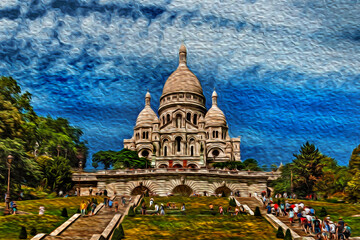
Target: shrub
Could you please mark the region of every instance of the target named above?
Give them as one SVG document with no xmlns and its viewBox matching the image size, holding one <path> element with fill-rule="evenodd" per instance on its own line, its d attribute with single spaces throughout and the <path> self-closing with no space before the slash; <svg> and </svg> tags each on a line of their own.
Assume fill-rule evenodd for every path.
<svg viewBox="0 0 360 240">
<path fill-rule="evenodd" d="M 61 216 L 64 217 L 68 218 L 68 213 L 66 208 L 63 208 L 61 212 Z"/>
<path fill-rule="evenodd" d="M 292 240 L 293 239 L 291 235 L 290 229 L 287 229 L 286 231 L 284 240 Z"/>
<path fill-rule="evenodd" d="M 145 197 L 149 197 L 149 192 L 147 190 L 145 193 Z"/>
<path fill-rule="evenodd" d="M 284 235 L 283 229 L 280 225 L 276 234 L 276 238 L 281 238 L 282 240 L 285 236 Z"/>
<path fill-rule="evenodd" d="M 233 207 L 236 207 L 236 202 L 234 198 L 231 198 L 229 201 L 229 205 Z"/>
<path fill-rule="evenodd" d="M 320 217 L 326 217 L 328 215 L 327 211 L 325 207 L 322 207 L 319 214 Z"/>
<path fill-rule="evenodd" d="M 254 216 L 261 216 L 260 209 L 258 206 L 255 208 Z"/>
<path fill-rule="evenodd" d="M 128 213 L 129 218 L 130 217 L 134 217 L 135 215 L 134 207 L 132 206 L 131 205 Z"/>
<path fill-rule="evenodd" d="M 111 240 L 119 240 L 124 238 L 125 236 L 124 231 L 121 223 L 118 228 L 116 228 L 112 237 Z"/>
<path fill-rule="evenodd" d="M 19 236 L 19 239 L 27 239 L 27 236 L 26 227 L 22 226 L 21 229 Z"/>
<path fill-rule="evenodd" d="M 31 237 L 32 236 L 35 236 L 37 233 L 37 231 L 35 227 L 33 227 L 30 232 Z"/>
<path fill-rule="evenodd" d="M 77 213 L 81 213 L 80 209 L 78 208 L 76 212 Z"/>
</svg>

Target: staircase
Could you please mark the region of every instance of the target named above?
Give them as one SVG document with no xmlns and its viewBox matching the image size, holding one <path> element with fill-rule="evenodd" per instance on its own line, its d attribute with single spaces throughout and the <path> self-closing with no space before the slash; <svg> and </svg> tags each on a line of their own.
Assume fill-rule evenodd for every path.
<svg viewBox="0 0 360 240">
<path fill-rule="evenodd" d="M 260 211 L 263 216 L 266 215 L 266 210 L 262 204 L 256 199 L 251 197 L 239 197 L 235 198 L 242 204 L 244 204 L 248 205 L 254 212 L 257 205 L 260 209 Z M 282 222 L 283 222 L 286 226 L 290 228 L 295 232 L 301 237 L 312 237 L 312 235 L 308 234 L 307 234 L 302 230 L 297 221 L 298 221 L 296 217 L 296 223 L 295 223 L 291 226 L 288 215 L 287 216 L 281 217 L 282 216 L 276 217 Z"/>
<path fill-rule="evenodd" d="M 126 208 L 129 203 L 123 207 L 118 199 L 119 205 L 119 212 L 115 212 L 114 206 L 112 209 L 103 207 L 96 215 L 92 216 L 84 216 L 79 218 L 66 229 L 61 233 L 57 236 L 47 236 L 43 239 L 48 240 L 65 240 L 69 239 L 76 240 L 76 239 L 80 240 L 89 240 L 95 234 L 101 234 L 113 218 L 115 214 L 119 213 L 123 214 Z"/>
</svg>

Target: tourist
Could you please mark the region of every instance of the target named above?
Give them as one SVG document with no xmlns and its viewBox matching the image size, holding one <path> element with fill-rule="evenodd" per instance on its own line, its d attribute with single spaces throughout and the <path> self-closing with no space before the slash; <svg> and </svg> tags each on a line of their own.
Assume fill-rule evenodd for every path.
<svg viewBox="0 0 360 240">
<path fill-rule="evenodd" d="M 285 204 L 283 203 L 281 203 L 280 206 L 281 214 L 282 216 L 286 216 Z"/>
<path fill-rule="evenodd" d="M 292 226 L 294 219 L 294 210 L 290 208 L 289 213 L 289 219 L 291 226 Z"/>
<path fill-rule="evenodd" d="M 125 206 L 126 202 L 126 200 L 124 196 L 123 195 L 121 199 L 122 205 L 123 206 Z"/>
<path fill-rule="evenodd" d="M 311 215 L 308 214 L 306 215 L 305 216 L 307 220 L 307 231 L 310 235 L 312 230 L 312 225 L 313 219 Z"/>
<path fill-rule="evenodd" d="M 63 196 L 63 191 L 61 189 L 58 194 L 60 198 L 61 197 Z"/>
<path fill-rule="evenodd" d="M 108 199 L 105 195 L 104 200 L 104 207 L 107 208 L 108 204 Z"/>
<path fill-rule="evenodd" d="M 95 202 L 92 202 L 91 207 L 91 216 L 93 216 L 97 205 L 96 204 Z"/>
<path fill-rule="evenodd" d="M 219 209 L 220 216 L 221 215 L 223 215 L 223 208 L 220 204 Z"/>
<path fill-rule="evenodd" d="M 45 207 L 44 206 L 40 206 L 39 209 L 39 215 L 44 215 L 45 209 Z"/>
<path fill-rule="evenodd" d="M 161 203 L 160 210 L 160 215 L 165 215 L 165 209 L 163 203 Z"/>
<path fill-rule="evenodd" d="M 235 207 L 235 210 L 234 215 L 238 215 L 239 211 L 239 208 L 237 207 Z"/>
<path fill-rule="evenodd" d="M 88 215 L 91 215 L 91 203 L 89 199 L 87 203 L 86 211 Z"/>
<path fill-rule="evenodd" d="M 144 201 L 141 207 L 142 211 L 141 212 L 142 215 L 146 215 L 146 205 Z"/>
<path fill-rule="evenodd" d="M 16 215 L 17 211 L 17 205 L 15 201 L 11 202 L 13 203 L 11 209 L 12 207 L 13 215 Z"/>
<path fill-rule="evenodd" d="M 336 231 L 338 239 L 342 239 L 339 237 L 343 236 L 344 229 L 345 225 L 345 223 L 342 219 L 341 217 L 340 217 L 336 227 Z"/>
<path fill-rule="evenodd" d="M 84 216 L 85 216 L 86 205 L 85 201 L 81 201 L 83 202 L 80 204 L 81 215 Z"/>
<path fill-rule="evenodd" d="M 89 195 L 92 196 L 92 194 L 93 190 L 91 186 L 90 185 L 89 191 Z"/>
<path fill-rule="evenodd" d="M 181 210 L 181 211 L 185 211 L 185 203 L 182 203 Z"/>
<path fill-rule="evenodd" d="M 324 240 L 329 240 L 330 234 L 330 227 L 329 227 L 327 218 L 326 217 L 323 221 L 322 228 L 322 235 Z"/>
<path fill-rule="evenodd" d="M 108 205 L 110 209 L 111 209 L 113 205 L 113 201 L 110 199 L 109 198 Z"/>
<path fill-rule="evenodd" d="M 212 212 L 214 209 L 213 205 L 214 204 L 210 203 L 209 208 Z"/>
<path fill-rule="evenodd" d="M 156 202 L 155 204 L 155 214 L 158 215 L 159 215 L 159 206 Z"/>
<path fill-rule="evenodd" d="M 104 196 L 107 196 L 108 194 L 107 190 L 105 189 L 103 192 Z"/>
<path fill-rule="evenodd" d="M 346 222 L 344 225 L 344 232 L 343 232 L 346 239 L 350 239 L 349 238 L 351 235 L 351 229 Z"/>
<path fill-rule="evenodd" d="M 119 204 L 117 200 L 114 202 L 115 213 L 116 212 L 118 212 L 119 208 Z"/>
<path fill-rule="evenodd" d="M 270 204 L 269 202 L 266 208 L 267 210 L 267 214 L 271 214 L 272 212 L 271 202 Z"/>
<path fill-rule="evenodd" d="M 330 230 L 330 239 L 336 239 L 336 226 L 334 222 L 332 221 L 329 222 Z"/>
<path fill-rule="evenodd" d="M 227 213 L 230 213 L 231 211 L 231 207 L 230 205 L 227 209 Z"/>
<path fill-rule="evenodd" d="M 321 222 L 315 215 L 315 220 L 313 222 L 313 232 L 318 240 L 319 238 L 320 240 L 321 234 Z"/>
<path fill-rule="evenodd" d="M 155 199 L 151 198 L 149 203 L 149 207 L 151 207 L 153 205 L 154 201 L 154 200 Z"/>
</svg>

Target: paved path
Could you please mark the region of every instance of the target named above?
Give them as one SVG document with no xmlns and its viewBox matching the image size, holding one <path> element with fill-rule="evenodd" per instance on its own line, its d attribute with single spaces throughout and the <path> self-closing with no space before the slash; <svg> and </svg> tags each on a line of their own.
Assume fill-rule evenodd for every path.
<svg viewBox="0 0 360 240">
<path fill-rule="evenodd" d="M 114 210 L 114 206 L 110 211 L 110 208 L 105 208 L 103 207 L 96 215 L 92 216 L 85 216 L 78 219 L 63 232 L 57 236 L 47 236 L 44 240 L 65 240 L 69 239 L 80 240 L 89 240 L 93 234 L 101 234 L 109 223 L 116 213 Z M 120 200 L 118 197 L 117 199 L 120 205 L 119 206 L 119 213 L 124 213 L 125 209 L 129 203 L 124 207 L 120 204 Z M 130 197 L 126 197 L 127 201 Z"/>
</svg>

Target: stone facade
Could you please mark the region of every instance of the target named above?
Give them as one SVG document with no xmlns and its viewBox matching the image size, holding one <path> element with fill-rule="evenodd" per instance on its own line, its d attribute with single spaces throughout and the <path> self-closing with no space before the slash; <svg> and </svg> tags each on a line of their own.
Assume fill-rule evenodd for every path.
<svg viewBox="0 0 360 240">
<path fill-rule="evenodd" d="M 106 189 L 111 197 L 115 192 L 119 195 L 137 195 L 146 190 L 154 194 L 161 196 L 165 196 L 171 194 L 175 194 L 190 195 L 196 193 L 203 196 L 206 191 L 207 195 L 219 194 L 223 192 L 227 195 L 232 193 L 239 192 L 241 196 L 248 196 L 255 193 L 259 194 L 267 189 L 268 183 L 279 177 L 280 173 L 274 172 L 257 172 L 237 171 L 202 169 L 164 169 L 159 168 L 155 169 L 123 170 L 104 170 L 93 173 L 73 173 L 73 180 L 76 185 L 80 183 L 81 191 L 81 195 L 88 195 L 90 185 L 94 192 Z"/>
<path fill-rule="evenodd" d="M 240 154 L 240 138 L 230 138 L 228 131 L 228 126 L 224 114 L 218 106 L 217 101 L 218 96 L 214 89 L 212 96 L 212 106 L 208 111 L 205 106 L 205 99 L 201 85 L 198 79 L 187 67 L 187 51 L 185 46 L 181 45 L 179 52 L 179 66 L 170 76 L 167 80 L 164 86 L 157 115 L 152 109 L 150 105 L 151 96 L 149 92 L 146 93 L 145 100 L 145 106 L 138 116 L 134 130 L 133 138 L 124 140 L 124 147 L 131 150 L 136 150 L 140 156 L 150 158 L 154 167 L 167 168 L 195 168 L 208 167 L 212 162 L 233 161 L 241 161 Z"/>
</svg>

